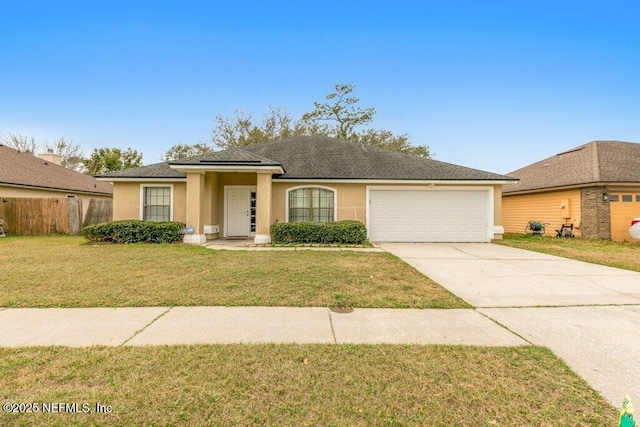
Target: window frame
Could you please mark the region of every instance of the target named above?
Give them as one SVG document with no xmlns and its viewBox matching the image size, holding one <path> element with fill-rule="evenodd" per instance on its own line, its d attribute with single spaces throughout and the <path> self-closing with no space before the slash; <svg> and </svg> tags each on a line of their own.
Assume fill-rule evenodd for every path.
<svg viewBox="0 0 640 427">
<path fill-rule="evenodd" d="M 163 183 L 161 184 L 152 184 L 146 183 L 144 184 L 140 184 L 140 197 L 139 216 L 140 220 L 144 220 L 144 206 L 146 188 L 155 187 L 162 187 L 170 189 L 169 212 L 169 221 L 173 221 L 174 215 L 174 184 Z"/>
<path fill-rule="evenodd" d="M 338 202 L 338 192 L 336 188 L 320 185 L 301 185 L 303 186 L 298 186 L 287 188 L 285 196 L 285 222 L 290 222 L 290 193 L 297 190 L 306 189 L 312 190 L 313 189 L 321 189 L 331 191 L 333 194 L 333 216 L 332 223 L 338 220 L 337 210 Z M 317 221 L 311 221 L 314 222 L 319 222 Z"/>
</svg>

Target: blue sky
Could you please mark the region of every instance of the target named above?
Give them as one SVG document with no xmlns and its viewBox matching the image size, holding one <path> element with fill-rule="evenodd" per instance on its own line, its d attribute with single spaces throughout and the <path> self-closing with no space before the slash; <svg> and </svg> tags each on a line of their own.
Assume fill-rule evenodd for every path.
<svg viewBox="0 0 640 427">
<path fill-rule="evenodd" d="M 230 116 L 235 108 L 261 117 L 270 106 L 285 106 L 296 116 L 313 109 L 313 101 L 322 101 L 336 83 L 355 83 L 360 105 L 378 110 L 371 127 L 409 134 L 415 144 L 429 145 L 436 159 L 503 174 L 532 162 L 595 139 L 615 139 L 640 142 L 640 3 L 636 1 L 545 1 L 324 1 L 320 2 L 280 1 L 214 1 L 40 2 L 25 0 L 3 3 L 0 18 L 0 133 L 30 135 L 43 143 L 64 137 L 82 145 L 86 154 L 99 147 L 133 147 L 144 154 L 144 164 L 155 163 L 172 144 L 209 141 L 215 115 Z"/>
</svg>

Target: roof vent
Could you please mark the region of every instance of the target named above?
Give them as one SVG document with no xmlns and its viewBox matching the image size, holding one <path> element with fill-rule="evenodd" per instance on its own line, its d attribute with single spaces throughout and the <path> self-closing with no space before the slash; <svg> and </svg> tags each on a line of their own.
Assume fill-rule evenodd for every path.
<svg viewBox="0 0 640 427">
<path fill-rule="evenodd" d="M 544 166 L 544 167 L 548 167 L 549 165 L 549 163 L 545 163 Z"/>
</svg>

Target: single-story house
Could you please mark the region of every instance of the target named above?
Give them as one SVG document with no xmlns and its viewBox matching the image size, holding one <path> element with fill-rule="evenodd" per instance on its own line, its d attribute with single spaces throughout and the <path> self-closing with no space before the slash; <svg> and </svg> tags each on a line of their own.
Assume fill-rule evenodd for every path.
<svg viewBox="0 0 640 427">
<path fill-rule="evenodd" d="M 485 242 L 501 238 L 503 231 L 501 219 L 501 187 L 512 178 L 501 175 L 332 138 L 303 136 L 263 143 L 105 174 L 97 177 L 114 184 L 114 220 L 133 219 L 182 221 L 195 232 L 184 237 L 187 243 L 202 243 L 209 239 L 222 238 L 253 237 L 256 243 L 270 243 L 269 227 L 276 222 L 357 220 L 366 224 L 370 241 L 443 242 Z"/>
<path fill-rule="evenodd" d="M 593 141 L 529 165 L 507 174 L 520 180 L 504 186 L 502 207 L 505 232 L 524 233 L 527 222 L 533 220 L 549 223 L 548 230 L 559 229 L 562 224 L 574 224 L 574 234 L 589 238 L 601 238 L 619 241 L 630 240 L 628 229 L 633 218 L 640 216 L 640 144 L 620 141 Z"/>
<path fill-rule="evenodd" d="M 111 200 L 113 191 L 113 187 L 110 183 L 97 181 L 94 177 L 65 168 L 61 164 L 61 156 L 52 153 L 40 154 L 36 156 L 29 153 L 19 151 L 5 145 L 0 144 L 0 197 L 11 198 L 81 198 L 83 208 L 83 218 L 86 213 L 92 198 Z"/>
</svg>

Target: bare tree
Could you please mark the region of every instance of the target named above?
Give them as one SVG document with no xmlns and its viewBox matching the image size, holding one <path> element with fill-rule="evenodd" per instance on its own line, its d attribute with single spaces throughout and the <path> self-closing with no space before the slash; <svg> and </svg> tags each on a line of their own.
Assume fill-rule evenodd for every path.
<svg viewBox="0 0 640 427">
<path fill-rule="evenodd" d="M 79 144 L 74 144 L 72 140 L 67 141 L 65 138 L 60 138 L 54 143 L 45 143 L 45 150 L 51 150 L 56 154 L 61 156 L 62 160 L 62 166 L 75 171 L 80 172 L 84 172 L 84 154 Z"/>
<path fill-rule="evenodd" d="M 199 142 L 191 145 L 187 144 L 176 144 L 169 148 L 165 153 L 162 159 L 164 161 L 168 161 L 181 159 L 195 156 L 208 153 L 213 151 L 213 148 L 210 146 L 201 142 Z"/>
<path fill-rule="evenodd" d="M 303 119 L 308 120 L 321 120 L 332 121 L 336 123 L 335 136 L 344 139 L 352 139 L 356 134 L 355 127 L 361 125 L 371 122 L 376 112 L 374 108 L 362 108 L 357 105 L 359 98 L 348 95 L 354 90 L 355 84 L 352 83 L 348 84 L 335 84 L 335 92 L 326 95 L 326 99 L 330 101 L 326 103 L 314 102 L 315 109 L 312 111 L 303 115 Z"/>
<path fill-rule="evenodd" d="M 269 111 L 260 122 L 255 121 L 253 115 L 235 109 L 232 117 L 216 116 L 212 133 L 212 141 L 217 148 L 226 149 L 302 135 L 316 135 L 336 137 L 417 156 L 430 158 L 432 154 L 427 146 L 415 146 L 411 144 L 409 134 L 395 134 L 391 131 L 374 129 L 358 130 L 359 126 L 370 124 L 376 112 L 374 108 L 362 108 L 358 106 L 359 98 L 350 96 L 356 86 L 352 84 L 335 84 L 335 91 L 326 96 L 327 103 L 314 102 L 315 109 L 298 119 L 294 118 L 285 107 L 269 107 Z"/>
<path fill-rule="evenodd" d="M 236 109 L 231 117 L 219 115 L 214 119 L 214 126 L 212 132 L 212 140 L 215 146 L 221 149 L 228 149 L 257 143 L 266 142 L 302 135 L 328 135 L 331 131 L 330 127 L 312 119 L 294 119 L 285 107 L 277 107 L 269 106 L 269 112 L 265 114 L 260 122 L 255 121 L 252 115 Z"/>
<path fill-rule="evenodd" d="M 405 134 L 396 135 L 389 131 L 383 130 L 368 129 L 358 133 L 351 139 L 362 144 L 375 146 L 389 150 L 396 151 L 421 157 L 430 158 L 433 156 L 428 146 L 421 145 L 417 146 L 411 144 L 409 135 Z"/>
<path fill-rule="evenodd" d="M 38 145 L 36 144 L 35 139 L 22 135 L 18 135 L 10 133 L 8 136 L 4 134 L 0 135 L 0 144 L 6 145 L 15 149 L 22 152 L 33 154 L 37 154 Z"/>
</svg>

